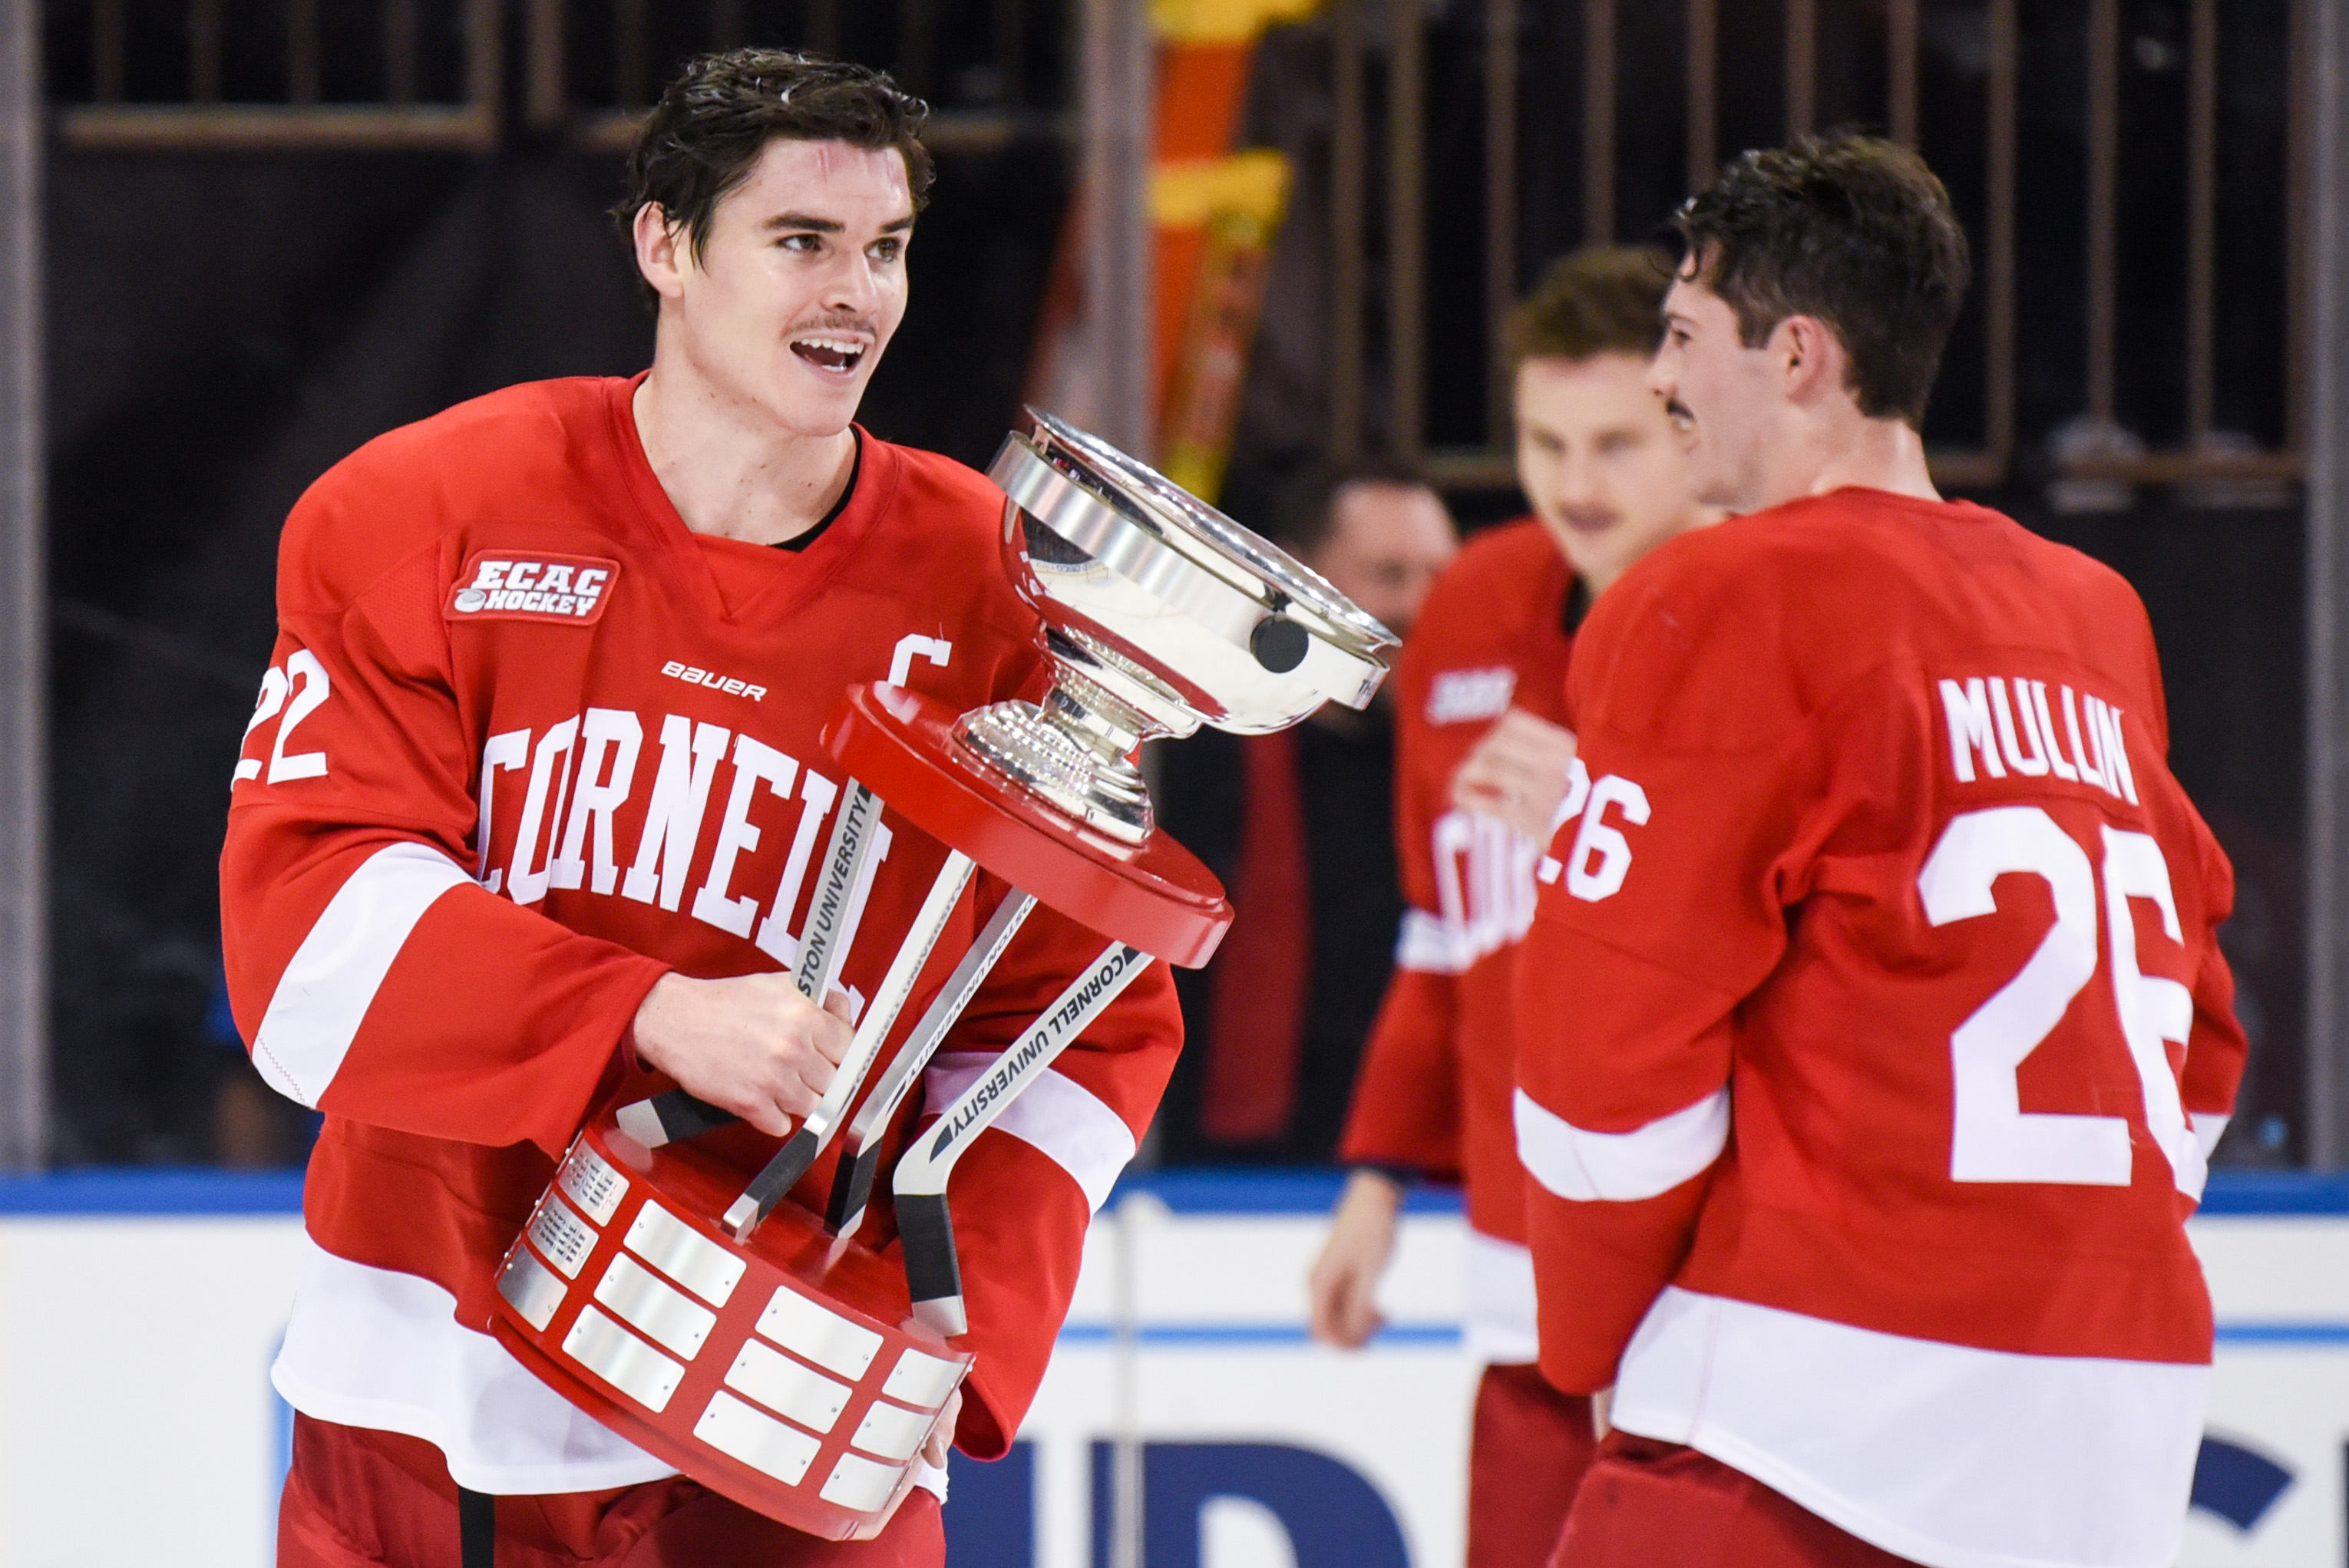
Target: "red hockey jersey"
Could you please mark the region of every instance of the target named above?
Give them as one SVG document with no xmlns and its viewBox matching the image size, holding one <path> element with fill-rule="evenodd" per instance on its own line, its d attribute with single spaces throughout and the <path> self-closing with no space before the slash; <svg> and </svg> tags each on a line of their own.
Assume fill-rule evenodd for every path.
<svg viewBox="0 0 2349 1568">
<path fill-rule="evenodd" d="M 1559 832 L 1520 967 L 1518 1135 L 1541 1298 L 1543 1368 L 1569 1390 L 1617 1385 L 1614 1420 L 1630 1431 L 1696 1446 L 1891 1553 L 1943 1568 L 2173 1563 L 2198 1448 L 2213 1329 L 2206 1288 L 2185 1233 L 2245 1052 L 2214 931 L 2231 903 L 2230 868 L 2165 764 L 2168 737 L 2157 655 L 2142 606 L 2116 574 L 1986 510 L 1851 489 L 1754 515 L 1665 544 L 1601 600 L 1583 630 L 1568 685 L 1591 789 L 1580 820 Z"/>
<path fill-rule="evenodd" d="M 1564 618 L 1574 579 L 1562 554 L 1537 521 L 1526 518 L 1473 537 L 1432 591 L 1407 640 L 1392 681 L 1397 720 L 1395 832 L 1407 905 L 1398 940 L 1395 966 L 1360 1069 L 1340 1153 L 1346 1161 L 1410 1168 L 1437 1179 L 1464 1181 L 1469 1225 L 1465 1326 L 1470 1350 L 1485 1359 L 1522 1364 L 1536 1357 L 1533 1271 L 1525 1245 L 1524 1177 L 1515 1151 L 1510 1107 L 1516 1078 L 1512 1014 L 1516 946 L 1532 920 L 1539 847 L 1499 820 L 1452 806 L 1452 776 L 1496 717 L 1511 705 L 1562 725 L 1568 639 Z"/>
<path fill-rule="evenodd" d="M 1036 624 L 999 564 L 1001 495 L 959 464 L 864 437 L 853 493 L 828 529 L 799 553 L 690 533 L 647 464 L 630 411 L 635 380 L 578 380 L 516 387 L 378 438 L 332 469 L 295 506 L 280 549 L 280 639 L 237 769 L 221 882 L 231 1002 L 264 1078 L 327 1117 L 305 1191 L 311 1255 L 274 1378 L 295 1408 L 333 1421 L 405 1432 L 439 1444 L 459 1482 L 491 1493 L 599 1490 L 668 1472 L 539 1384 L 484 1333 L 494 1268 L 594 1099 L 635 1069 L 622 1044 L 642 995 L 669 969 L 703 978 L 790 967 L 842 779 L 818 737 L 848 685 L 886 678 L 966 709 L 1039 685 Z M 1002 1452 L 1039 1383 L 1074 1284 L 1085 1226 L 1149 1120 L 1180 1042 L 1171 985 L 1160 973 L 1143 978 L 961 1161 L 953 1188 L 977 1362 L 958 1436 L 969 1452 Z M 967 1014 L 932 1071 L 932 1103 L 1039 1011 L 1102 943 L 1074 922 L 1038 910 Z M 873 992 L 946 851 L 889 814 L 854 904 L 843 982 L 855 1000 Z M 980 877 L 904 1015 L 903 1035 L 1003 888 Z M 820 1200 L 834 1161 L 828 1154 L 802 1187 Z M 892 1242 L 882 1202 L 864 1238 Z"/>
</svg>

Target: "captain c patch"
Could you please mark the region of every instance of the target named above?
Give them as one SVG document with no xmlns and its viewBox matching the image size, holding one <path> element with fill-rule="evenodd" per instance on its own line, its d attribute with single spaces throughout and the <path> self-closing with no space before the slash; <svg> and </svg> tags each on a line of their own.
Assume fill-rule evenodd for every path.
<svg viewBox="0 0 2349 1568">
<path fill-rule="evenodd" d="M 603 614 L 618 571 L 618 562 L 603 558 L 554 555 L 523 556 L 516 552 L 482 551 L 471 555 L 443 608 L 444 618 L 453 622 L 495 619 L 521 619 L 567 624 L 592 624 Z"/>
</svg>

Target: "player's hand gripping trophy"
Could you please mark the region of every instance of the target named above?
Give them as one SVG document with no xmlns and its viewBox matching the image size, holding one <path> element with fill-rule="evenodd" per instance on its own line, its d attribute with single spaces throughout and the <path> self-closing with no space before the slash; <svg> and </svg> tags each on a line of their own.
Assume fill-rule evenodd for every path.
<svg viewBox="0 0 2349 1568">
<path fill-rule="evenodd" d="M 872 849 L 883 803 L 950 851 L 821 1102 L 745 1184 L 747 1128 L 703 1103 L 678 1090 L 591 1115 L 501 1269 L 495 1331 L 525 1366 L 576 1405 L 694 1479 L 796 1529 L 834 1540 L 874 1535 L 915 1481 L 917 1456 L 974 1360 L 955 1340 L 967 1329 L 947 1188 L 957 1159 L 1148 965 L 1206 963 L 1232 918 L 1221 886 L 1190 853 L 1155 829 L 1135 757 L 1142 741 L 1211 726 L 1243 735 L 1284 729 L 1330 699 L 1362 708 L 1383 678 L 1393 637 L 1311 572 L 1121 451 L 1032 409 L 1028 428 L 1007 437 L 989 471 L 1005 493 L 1003 562 L 1039 616 L 1055 681 L 1043 703 L 1003 702 L 966 714 L 886 684 L 851 689 L 823 738 L 850 775 L 793 978 L 806 996 L 823 999 L 837 972 L 851 894 Z M 885 1136 L 929 1058 L 1039 900 L 1108 938 L 1097 959 L 904 1152 L 892 1177 L 903 1270 L 855 1240 Z M 857 1098 L 978 867 L 1012 886 L 860 1104 Z M 845 1137 L 823 1215 L 783 1200 L 844 1126 Z"/>
</svg>

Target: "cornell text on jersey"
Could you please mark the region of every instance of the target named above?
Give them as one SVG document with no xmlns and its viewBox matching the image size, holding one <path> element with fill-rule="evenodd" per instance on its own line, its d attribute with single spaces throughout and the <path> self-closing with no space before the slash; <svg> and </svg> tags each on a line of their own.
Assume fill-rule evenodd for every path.
<svg viewBox="0 0 2349 1568">
<path fill-rule="evenodd" d="M 2049 682 L 2021 676 L 1939 678 L 1938 696 L 1947 722 L 1951 766 L 1957 781 L 1970 784 L 1980 779 L 2044 778 L 2092 786 L 2135 805 L 2138 800 L 2127 752 L 2123 710 L 2096 695 L 2057 682 L 2051 696 Z"/>
</svg>

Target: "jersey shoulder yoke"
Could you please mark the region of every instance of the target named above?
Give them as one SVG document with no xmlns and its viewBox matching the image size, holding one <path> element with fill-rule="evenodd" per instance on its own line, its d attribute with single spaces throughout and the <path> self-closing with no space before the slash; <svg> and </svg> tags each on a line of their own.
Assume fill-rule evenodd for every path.
<svg viewBox="0 0 2349 1568">
<path fill-rule="evenodd" d="M 289 603 L 319 607 L 347 603 L 393 568 L 471 520 L 543 517 L 579 522 L 618 504 L 626 491 L 609 425 L 609 380 L 583 377 L 523 384 L 485 395 L 373 438 L 327 470 L 295 504 L 281 545 L 280 589 Z"/>
</svg>

